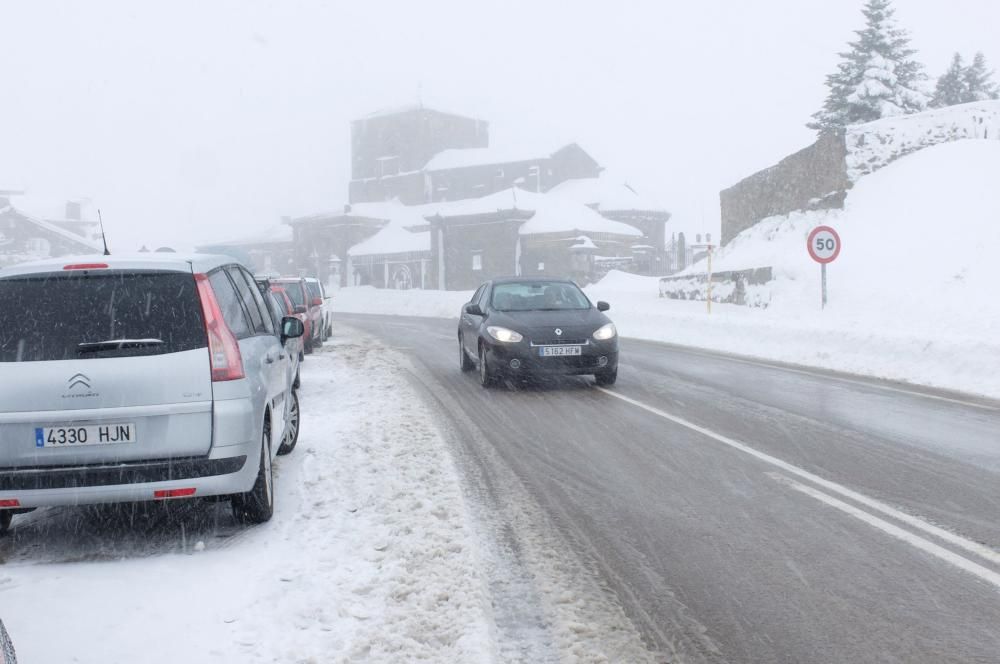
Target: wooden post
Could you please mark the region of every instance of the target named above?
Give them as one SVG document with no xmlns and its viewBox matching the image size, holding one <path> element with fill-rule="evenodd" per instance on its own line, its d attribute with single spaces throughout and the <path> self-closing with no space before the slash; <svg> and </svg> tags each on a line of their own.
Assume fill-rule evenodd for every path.
<svg viewBox="0 0 1000 664">
<path fill-rule="evenodd" d="M 707 310 L 709 315 L 711 314 L 712 306 L 712 261 L 713 245 L 708 245 L 707 268 L 708 275 L 707 292 Z"/>
</svg>

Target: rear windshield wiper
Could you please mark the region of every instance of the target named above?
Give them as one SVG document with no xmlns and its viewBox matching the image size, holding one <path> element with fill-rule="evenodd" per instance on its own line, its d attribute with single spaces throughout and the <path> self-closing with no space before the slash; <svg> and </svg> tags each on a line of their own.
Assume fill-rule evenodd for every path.
<svg viewBox="0 0 1000 664">
<path fill-rule="evenodd" d="M 77 345 L 77 353 L 85 353 L 136 348 L 141 348 L 160 345 L 164 343 L 161 339 L 147 338 L 145 339 L 118 339 L 93 342 L 84 342 Z"/>
</svg>

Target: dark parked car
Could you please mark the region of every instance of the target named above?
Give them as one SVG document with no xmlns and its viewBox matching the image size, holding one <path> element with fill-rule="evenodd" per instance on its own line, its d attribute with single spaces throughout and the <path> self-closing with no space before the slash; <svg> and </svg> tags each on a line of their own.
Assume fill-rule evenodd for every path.
<svg viewBox="0 0 1000 664">
<path fill-rule="evenodd" d="M 505 377 L 516 378 L 542 374 L 593 374 L 598 385 L 613 385 L 617 379 L 618 361 L 618 336 L 615 326 L 604 314 L 609 308 L 608 303 L 598 302 L 595 306 L 573 281 L 532 278 L 504 278 L 484 283 L 461 311 L 458 333 L 461 370 L 470 371 L 478 366 L 481 383 L 487 388 Z"/>
</svg>

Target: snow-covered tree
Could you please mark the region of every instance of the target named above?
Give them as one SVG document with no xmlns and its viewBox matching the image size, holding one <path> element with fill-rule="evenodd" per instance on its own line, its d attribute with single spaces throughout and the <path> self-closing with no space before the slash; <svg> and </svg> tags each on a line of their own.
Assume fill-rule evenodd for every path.
<svg viewBox="0 0 1000 664">
<path fill-rule="evenodd" d="M 931 102 L 931 106 L 938 108 L 965 103 L 967 90 L 966 79 L 966 68 L 961 54 L 955 53 L 949 69 L 938 79 L 934 96 Z"/>
<path fill-rule="evenodd" d="M 813 116 L 814 121 L 807 126 L 821 132 L 836 131 L 848 125 L 867 122 L 890 116 L 918 112 L 925 109 L 929 100 L 927 95 L 922 89 L 926 76 L 920 63 L 912 58 L 916 51 L 909 46 L 910 40 L 908 33 L 897 25 L 891 0 L 867 0 L 862 11 L 866 19 L 866 28 L 856 32 L 858 39 L 849 43 L 851 50 L 840 54 L 842 60 L 838 65 L 837 71 L 826 78 L 829 93 L 822 109 Z"/>
<path fill-rule="evenodd" d="M 992 79 L 993 72 L 987 68 L 986 60 L 984 54 L 980 52 L 975 55 L 972 65 L 965 69 L 963 78 L 965 87 L 963 102 L 970 102 L 991 100 L 1000 98 L 1000 90 L 997 85 Z"/>
</svg>

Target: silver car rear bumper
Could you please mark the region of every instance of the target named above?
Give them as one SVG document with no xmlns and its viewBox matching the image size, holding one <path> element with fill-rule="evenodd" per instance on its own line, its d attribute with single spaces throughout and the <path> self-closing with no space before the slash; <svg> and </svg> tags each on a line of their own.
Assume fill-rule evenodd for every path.
<svg viewBox="0 0 1000 664">
<path fill-rule="evenodd" d="M 0 500 L 16 500 L 18 508 L 26 508 L 156 500 L 155 492 L 176 489 L 196 489 L 192 497 L 205 497 L 244 493 L 252 487 L 259 471 L 260 442 L 214 448 L 207 457 L 150 460 L 138 462 L 76 466 L 20 468 L 0 468 Z"/>
</svg>

